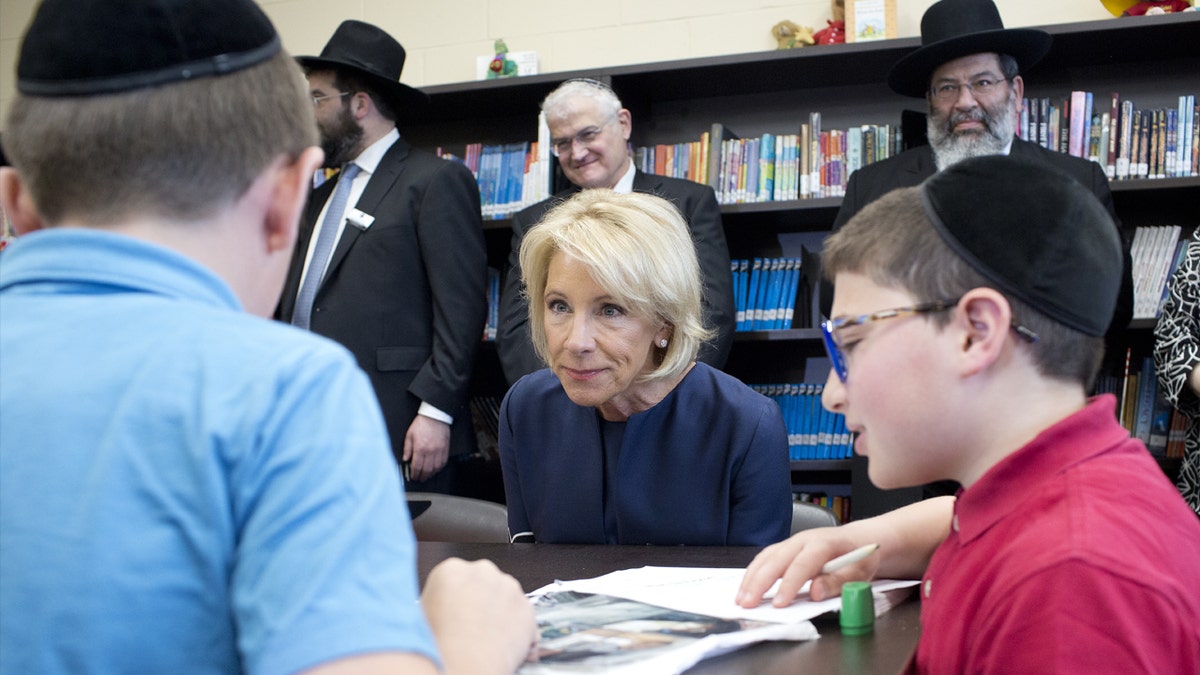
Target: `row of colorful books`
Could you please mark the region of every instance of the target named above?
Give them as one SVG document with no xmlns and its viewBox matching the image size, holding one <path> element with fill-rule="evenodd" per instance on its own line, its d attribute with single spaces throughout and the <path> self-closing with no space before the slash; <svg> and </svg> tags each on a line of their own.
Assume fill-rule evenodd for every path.
<svg viewBox="0 0 1200 675">
<path fill-rule="evenodd" d="M 766 202 L 842 196 L 849 176 L 855 169 L 898 153 L 902 147 L 899 126 L 866 124 L 845 129 L 822 130 L 820 112 L 813 112 L 795 133 L 766 133 L 758 137 L 741 138 L 718 122 L 697 141 L 635 148 L 635 164 L 644 172 L 691 180 L 712 185 L 721 204 Z"/>
<path fill-rule="evenodd" d="M 788 434 L 789 454 L 791 460 L 844 459 L 852 456 L 852 438 L 845 425 L 844 415 L 829 412 L 820 403 L 823 388 L 822 384 L 758 384 L 750 386 L 756 391 L 775 401 L 779 406 L 784 418 Z"/>
<path fill-rule="evenodd" d="M 638 169 L 645 173 L 684 179 L 708 185 L 709 147 L 711 132 L 703 132 L 699 140 L 669 144 L 659 144 L 652 146 L 640 146 L 634 149 L 633 159 Z"/>
<path fill-rule="evenodd" d="M 487 270 L 487 289 L 488 311 L 482 339 L 486 341 L 495 341 L 497 336 L 500 295 L 500 282 L 501 274 L 499 269 L 489 266 Z"/>
<path fill-rule="evenodd" d="M 1171 178 L 1200 175 L 1200 108 L 1194 94 L 1178 95 L 1176 106 L 1144 109 L 1114 91 L 1105 102 L 1098 101 L 1092 92 L 1078 90 L 1061 99 L 1042 98 L 1024 99 L 1018 129 L 1019 136 L 1048 148 L 1095 161 L 1103 167 L 1110 180 Z"/>
<path fill-rule="evenodd" d="M 795 305 L 801 280 L 802 258 L 781 258 L 731 259 L 731 268 L 736 311 L 736 331 L 782 330 L 791 328 L 796 310 Z"/>
<path fill-rule="evenodd" d="M 1165 397 L 1158 381 L 1154 361 L 1150 355 L 1140 359 L 1140 369 L 1132 356 L 1132 350 L 1127 350 L 1124 372 L 1120 375 L 1103 374 L 1097 378 L 1096 393 L 1111 393 L 1119 398 L 1118 414 L 1121 424 L 1135 437 L 1143 441 L 1152 455 L 1169 458 L 1183 457 L 1187 418 L 1173 407 Z"/>
<path fill-rule="evenodd" d="M 520 210 L 543 200 L 549 196 L 550 164 L 547 158 L 539 158 L 539 142 L 520 142 L 491 145 L 476 143 L 468 144 L 465 149 L 465 156 L 460 158 L 439 148 L 437 153 L 444 158 L 460 161 L 470 169 L 475 177 L 479 188 L 483 218 L 496 220 L 510 217 Z"/>
<path fill-rule="evenodd" d="M 1181 238 L 1182 228 L 1176 225 L 1142 226 L 1136 228 L 1131 245 L 1132 276 L 1134 283 L 1134 307 L 1133 318 L 1157 318 L 1168 293 L 1167 282 L 1186 252 L 1186 241 Z"/>
</svg>

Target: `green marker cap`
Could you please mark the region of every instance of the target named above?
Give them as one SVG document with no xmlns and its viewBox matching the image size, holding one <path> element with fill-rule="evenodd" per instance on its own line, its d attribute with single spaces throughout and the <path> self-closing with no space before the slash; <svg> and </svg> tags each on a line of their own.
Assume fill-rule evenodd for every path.
<svg viewBox="0 0 1200 675">
<path fill-rule="evenodd" d="M 862 635 L 872 632 L 875 614 L 874 609 L 874 600 L 870 583 L 862 581 L 846 582 L 842 587 L 842 607 L 840 615 L 840 624 L 843 634 L 850 635 Z"/>
</svg>

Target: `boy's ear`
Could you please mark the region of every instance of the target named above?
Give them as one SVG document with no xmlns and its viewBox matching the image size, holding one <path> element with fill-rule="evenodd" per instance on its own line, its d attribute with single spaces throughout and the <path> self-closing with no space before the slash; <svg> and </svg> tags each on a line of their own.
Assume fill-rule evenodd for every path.
<svg viewBox="0 0 1200 675">
<path fill-rule="evenodd" d="M 268 247 L 271 252 L 284 251 L 289 253 L 294 245 L 301 211 L 307 199 L 312 183 L 312 177 L 323 159 L 323 153 L 318 147 L 308 147 L 295 159 L 287 162 L 277 169 L 277 177 L 264 224 L 267 230 Z"/>
<path fill-rule="evenodd" d="M 15 233 L 19 235 L 28 233 L 46 227 L 45 222 L 18 172 L 13 167 L 0 167 L 0 206 L 11 222 Z"/>
<path fill-rule="evenodd" d="M 1007 343 L 1012 319 L 1012 311 L 1007 299 L 999 292 L 989 288 L 977 288 L 965 293 L 959 303 L 959 310 L 956 314 L 956 328 L 962 333 L 961 344 L 962 371 L 964 375 L 974 375 L 987 369 L 1001 356 Z"/>
</svg>

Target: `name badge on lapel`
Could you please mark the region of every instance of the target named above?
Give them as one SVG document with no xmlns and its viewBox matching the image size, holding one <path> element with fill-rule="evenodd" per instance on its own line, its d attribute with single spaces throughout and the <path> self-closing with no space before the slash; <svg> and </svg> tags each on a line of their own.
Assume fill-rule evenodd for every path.
<svg viewBox="0 0 1200 675">
<path fill-rule="evenodd" d="M 366 231 L 373 223 L 376 218 L 356 208 L 350 210 L 347 216 L 347 222 L 351 225 L 362 231 Z"/>
</svg>

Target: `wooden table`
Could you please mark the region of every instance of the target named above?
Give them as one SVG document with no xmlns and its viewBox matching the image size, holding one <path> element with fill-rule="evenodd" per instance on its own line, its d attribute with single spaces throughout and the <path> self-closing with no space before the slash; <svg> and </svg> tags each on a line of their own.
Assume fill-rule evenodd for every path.
<svg viewBox="0 0 1200 675">
<path fill-rule="evenodd" d="M 469 560 L 488 559 L 518 580 L 527 593 L 556 580 L 570 580 L 594 577 L 617 570 L 646 566 L 745 567 L 760 549 L 753 547 L 663 547 L 528 544 L 483 544 L 418 542 L 418 570 L 421 583 L 435 564 L 451 556 Z M 901 670 L 915 647 L 919 634 L 919 602 L 908 601 L 877 618 L 873 633 L 860 637 L 842 636 L 835 615 L 826 615 L 814 621 L 822 637 L 813 641 L 763 643 L 703 661 L 687 671 L 688 675 L 721 675 L 737 673 L 801 675 L 807 673 L 893 673 Z"/>
</svg>

